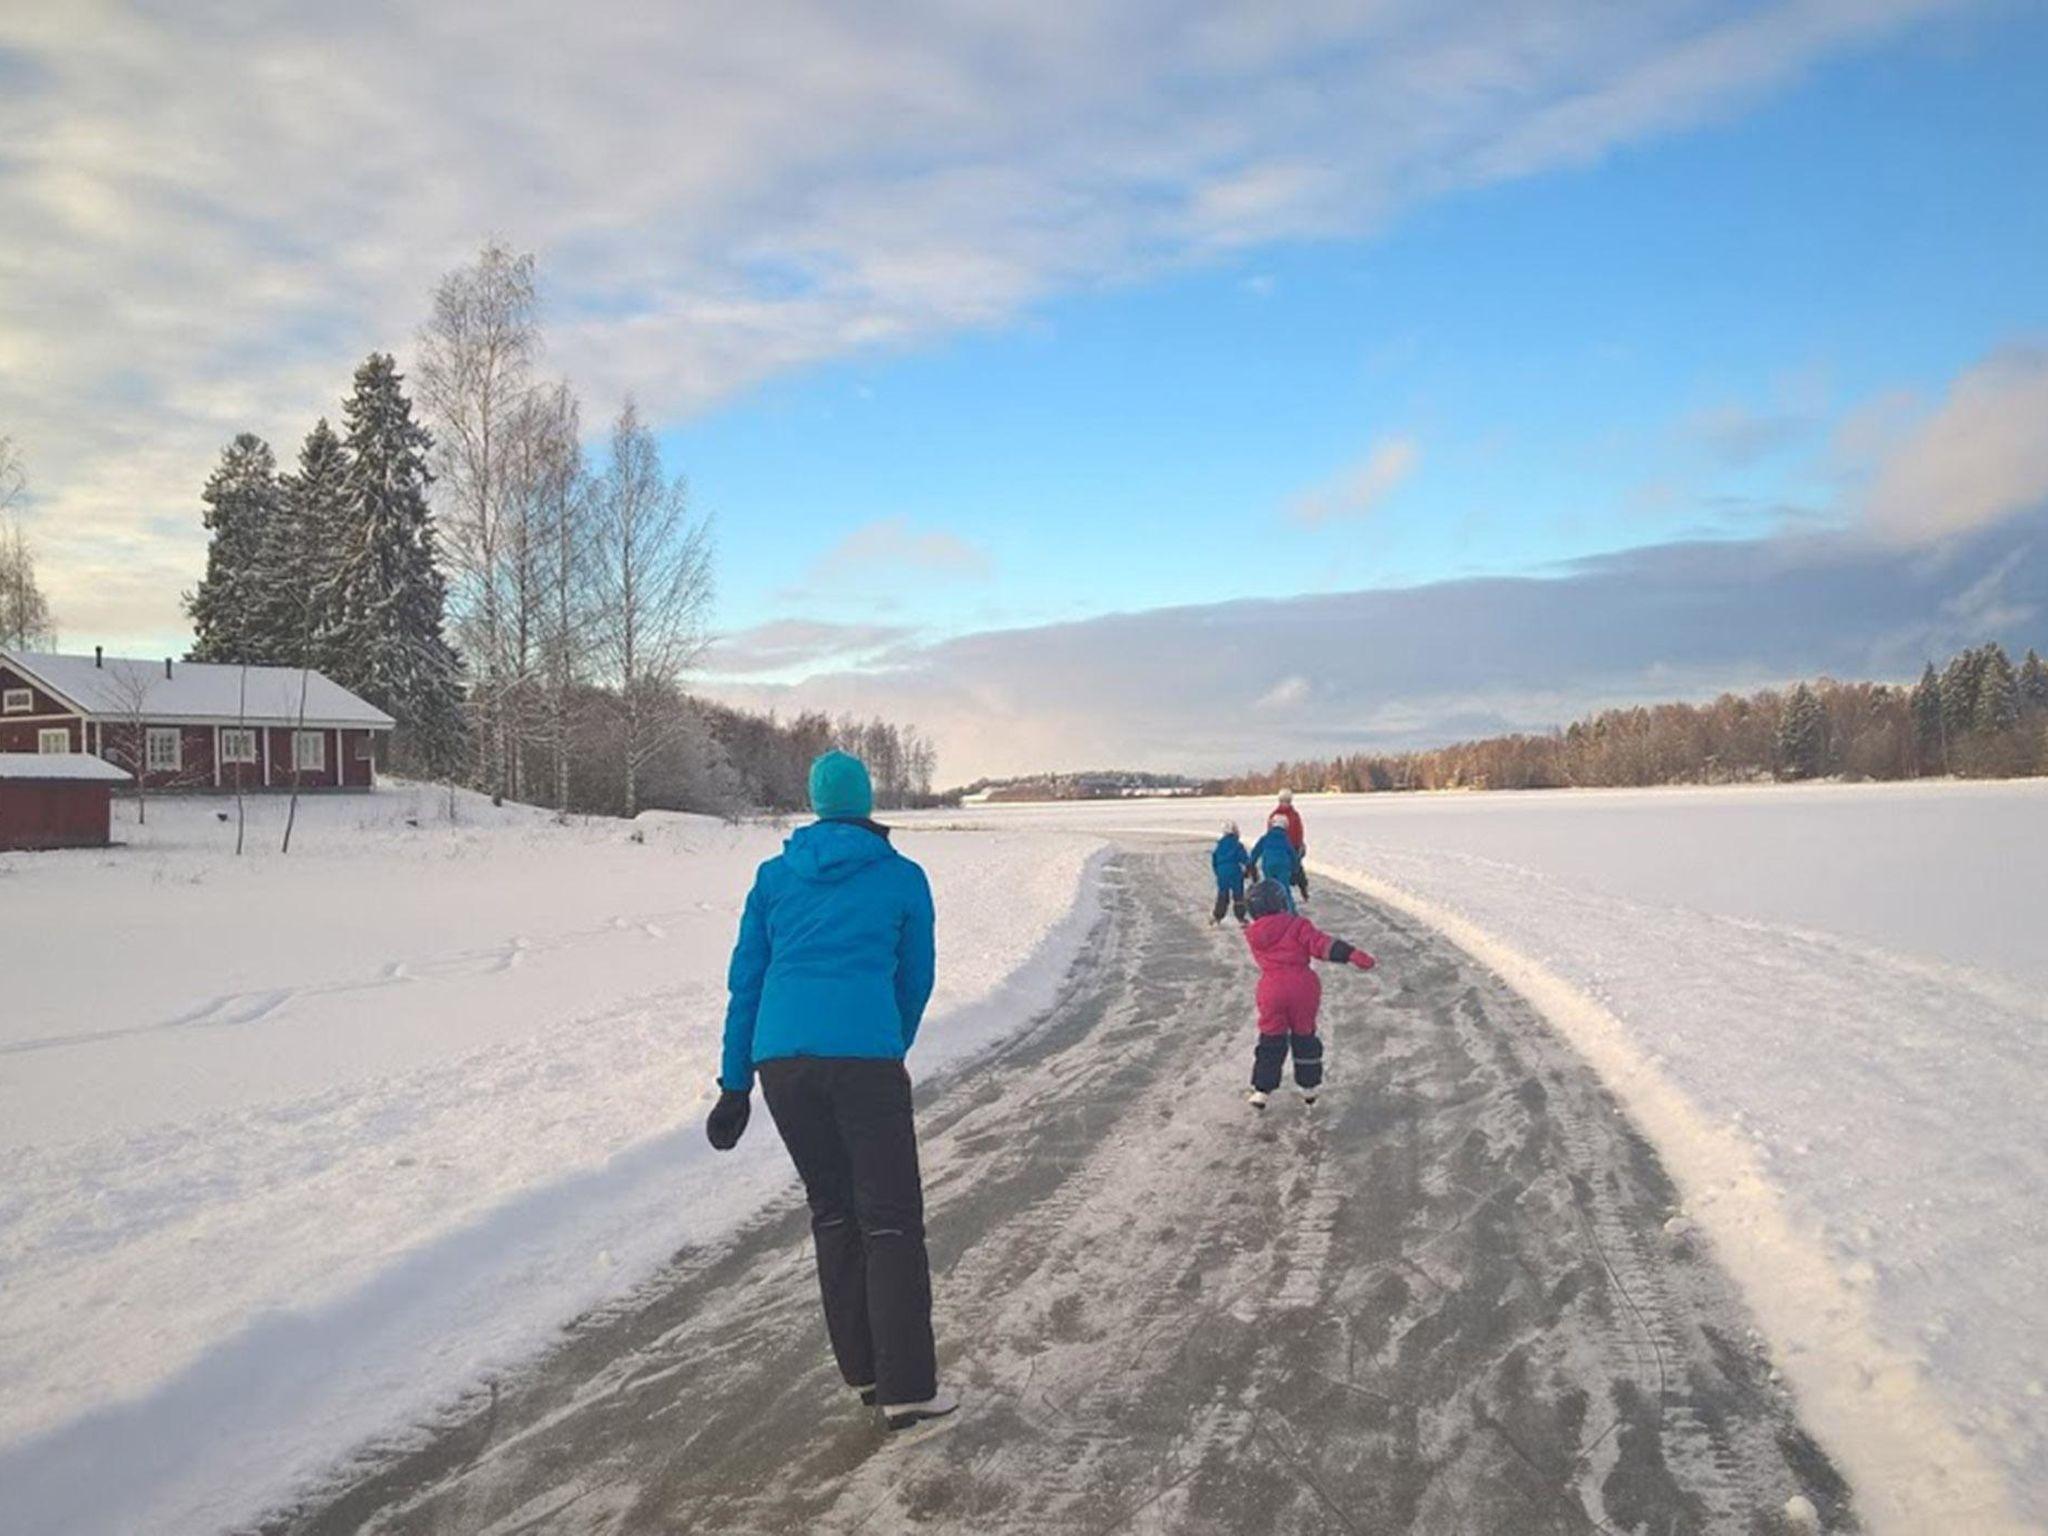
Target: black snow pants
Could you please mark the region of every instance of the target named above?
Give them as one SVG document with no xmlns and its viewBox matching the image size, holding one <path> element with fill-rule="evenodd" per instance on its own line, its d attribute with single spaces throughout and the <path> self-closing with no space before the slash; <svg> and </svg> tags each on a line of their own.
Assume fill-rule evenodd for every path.
<svg viewBox="0 0 2048 1536">
<path fill-rule="evenodd" d="M 805 1187 L 811 1212 L 817 1267 L 828 1334 L 842 1377 L 851 1386 L 875 1385 L 883 1405 L 926 1401 L 937 1389 L 929 1271 L 910 1080 L 901 1061 L 801 1057 L 761 1062 L 758 1071 L 766 1104 Z"/>
<path fill-rule="evenodd" d="M 1294 1060 L 1294 1075 L 1297 1086 L 1307 1090 L 1316 1090 L 1323 1081 L 1323 1042 L 1318 1034 L 1262 1034 L 1256 1045 L 1252 1076 L 1252 1088 L 1269 1094 L 1279 1087 L 1284 1063 L 1291 1047 Z"/>
<path fill-rule="evenodd" d="M 1211 921 L 1220 923 L 1227 912 L 1232 912 L 1241 923 L 1246 915 L 1244 883 L 1240 881 L 1231 886 L 1219 886 Z"/>
<path fill-rule="evenodd" d="M 1291 882 L 1305 899 L 1309 894 L 1305 865 L 1305 848 L 1295 851 Z"/>
</svg>

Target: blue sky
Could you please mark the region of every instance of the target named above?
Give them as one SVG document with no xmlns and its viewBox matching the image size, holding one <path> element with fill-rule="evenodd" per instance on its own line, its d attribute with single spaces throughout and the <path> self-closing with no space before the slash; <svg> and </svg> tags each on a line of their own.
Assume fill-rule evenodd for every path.
<svg viewBox="0 0 2048 1536">
<path fill-rule="evenodd" d="M 1721 123 L 1617 150 L 1596 163 L 1457 194 L 1370 238 L 1274 246 L 1159 279 L 1061 299 L 994 331 L 781 380 L 665 435 L 667 454 L 721 519 L 722 620 L 733 629 L 796 615 L 901 624 L 940 634 L 1152 607 L 1543 569 L 1571 557 L 1691 536 L 1754 537 L 1806 516 L 1838 521 L 1843 503 L 1831 433 L 1850 411 L 1897 390 L 1931 398 L 1987 351 L 2048 328 L 2048 202 L 2038 164 L 2048 137 L 2048 19 L 2018 15 L 1949 28 L 1823 64 L 1809 80 Z M 853 528 L 886 518 L 959 537 L 987 555 L 987 570 L 868 569 L 841 597 L 798 592 L 797 550 L 821 552 Z M 1289 509 L 1389 436 L 1414 441 L 1416 468 L 1366 514 L 1305 526 Z"/>
<path fill-rule="evenodd" d="M 92 4 L 0 10 L 0 426 L 29 472 L 18 503 L 67 642 L 160 654 L 185 640 L 178 598 L 204 566 L 197 490 L 227 438 L 254 429 L 285 458 L 373 347 L 409 358 L 434 282 L 493 237 L 536 253 L 546 296 L 544 370 L 578 389 L 592 440 L 630 394 L 719 528 L 717 631 L 704 684 L 747 703 L 878 710 L 934 731 L 946 775 L 1047 765 L 1230 766 L 1251 744 L 1197 740 L 1206 718 L 1255 718 L 1262 751 L 1548 723 L 1590 705 L 1859 666 L 1875 673 L 1968 626 L 2037 627 L 2031 532 L 2048 493 L 2047 13 L 2021 0 L 1646 0 L 1589 11 L 1581 0 L 994 4 L 770 0 L 651 13 L 629 0 L 554 7 Z M 1754 620 L 1701 539 L 1807 569 L 1832 607 L 1746 651 L 1704 645 L 1694 624 L 1632 627 L 1632 673 L 1471 620 L 1472 579 L 1542 575 L 1595 604 L 1619 601 L 1613 570 L 1655 571 L 1672 600 L 1738 630 Z M 1416 643 L 1370 624 L 1440 594 L 1471 635 L 1459 670 L 1380 666 L 1370 699 L 1334 686 L 1348 661 Z M 1292 605 L 1256 632 L 1302 652 L 1224 667 L 1252 598 Z M 1147 614 L 1143 665 L 1104 616 Z M 1129 729 L 1134 700 L 1172 695 L 1182 711 Z M 1587 556 L 1642 557 L 1589 577 Z"/>
</svg>

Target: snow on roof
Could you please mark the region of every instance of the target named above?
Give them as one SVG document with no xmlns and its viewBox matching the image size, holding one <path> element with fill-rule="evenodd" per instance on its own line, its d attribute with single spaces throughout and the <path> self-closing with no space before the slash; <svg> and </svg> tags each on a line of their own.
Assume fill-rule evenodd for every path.
<svg viewBox="0 0 2048 1536">
<path fill-rule="evenodd" d="M 301 719 L 300 696 L 302 673 L 298 668 L 174 662 L 166 678 L 164 662 L 117 658 L 0 651 L 0 658 L 92 716 L 170 721 L 294 724 Z M 390 716 L 316 671 L 305 673 L 304 723 L 310 726 L 347 726 L 386 730 L 395 724 Z"/>
<path fill-rule="evenodd" d="M 129 782 L 130 775 L 111 764 L 89 754 L 0 752 L 0 780 L 27 781 L 47 781 Z"/>
</svg>

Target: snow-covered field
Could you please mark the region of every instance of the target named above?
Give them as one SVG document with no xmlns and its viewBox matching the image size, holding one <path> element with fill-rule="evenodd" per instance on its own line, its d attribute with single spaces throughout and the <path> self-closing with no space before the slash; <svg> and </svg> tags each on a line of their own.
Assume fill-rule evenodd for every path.
<svg viewBox="0 0 2048 1536">
<path fill-rule="evenodd" d="M 560 827 L 539 813 L 400 786 L 373 796 L 303 802 L 292 855 L 276 854 L 282 802 L 253 803 L 248 857 L 237 859 L 218 801 L 152 800 L 147 828 L 117 806 L 116 851 L 0 856 L 0 1478 L 5 1528 L 40 1532 L 205 1531 L 249 1515 L 362 1439 L 400 1426 L 533 1348 L 576 1312 L 627 1289 L 685 1243 L 716 1238 L 790 1179 L 776 1139 L 757 1134 L 713 1165 L 700 1130 L 715 1071 L 725 960 L 753 866 L 779 846 L 780 831 L 668 816 Z M 899 840 L 931 873 L 941 913 L 939 984 L 915 1063 L 925 1074 L 1029 1018 L 1049 997 L 1092 920 L 1094 838 L 1021 829 L 990 832 L 911 831 Z"/>
<path fill-rule="evenodd" d="M 1877 1533 L 2048 1530 L 2048 784 L 2032 783 L 1302 798 L 1312 866 L 1432 921 L 1520 987 L 1594 1063 L 1661 1150 L 1697 1222 L 1746 1291 L 1814 1425 L 1842 1462 Z M 1196 801 L 983 809 L 974 818 L 991 828 L 1172 829 L 1211 836 L 1226 813 L 1253 831 L 1269 802 Z"/>
</svg>

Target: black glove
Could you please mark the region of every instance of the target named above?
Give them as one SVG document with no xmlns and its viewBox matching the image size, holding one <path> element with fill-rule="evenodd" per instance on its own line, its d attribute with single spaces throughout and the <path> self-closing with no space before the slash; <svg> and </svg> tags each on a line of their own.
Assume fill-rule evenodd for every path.
<svg viewBox="0 0 2048 1536">
<path fill-rule="evenodd" d="M 706 1128 L 708 1138 L 714 1149 L 721 1151 L 731 1150 L 738 1143 L 749 1121 L 751 1101 L 748 1093 L 722 1089 L 719 1100 L 708 1116 Z"/>
</svg>

